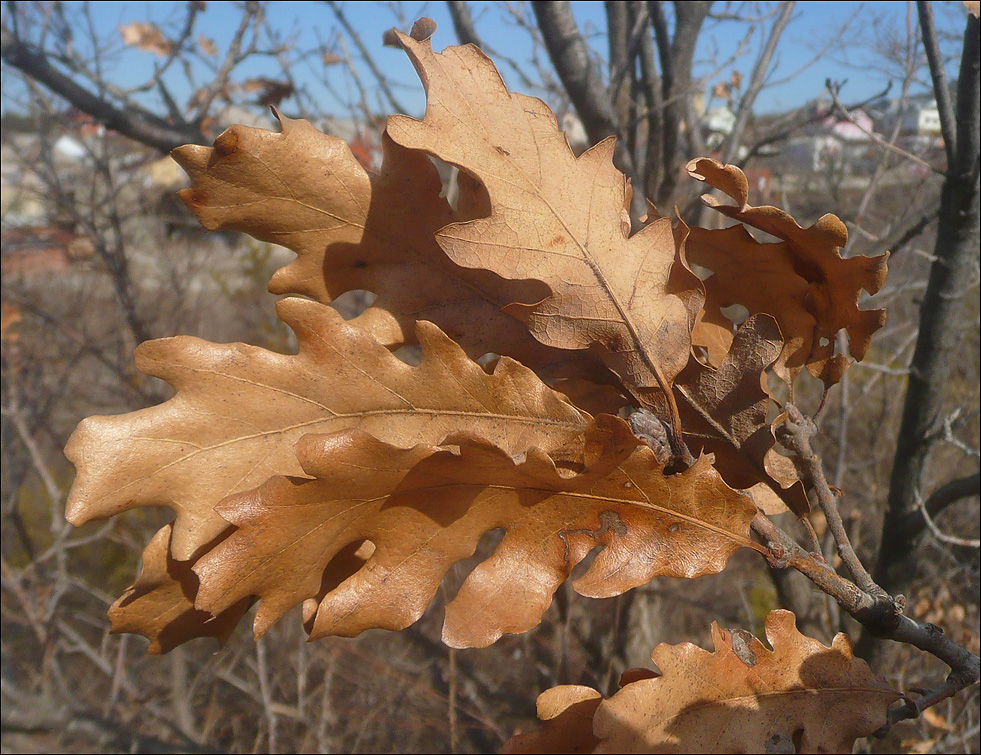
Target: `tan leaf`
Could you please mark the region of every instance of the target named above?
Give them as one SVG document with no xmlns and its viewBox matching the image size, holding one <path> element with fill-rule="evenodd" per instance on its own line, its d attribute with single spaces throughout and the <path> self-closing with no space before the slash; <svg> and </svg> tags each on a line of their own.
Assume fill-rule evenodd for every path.
<svg viewBox="0 0 981 755">
<path fill-rule="evenodd" d="M 603 700 L 602 695 L 592 688 L 574 685 L 563 685 L 547 690 L 537 698 L 537 715 L 544 725 L 532 731 L 512 737 L 501 749 L 502 755 L 531 755 L 537 753 L 591 753 L 600 741 L 592 733 L 593 716 L 597 707 Z"/>
<path fill-rule="evenodd" d="M 838 250 L 847 243 L 847 229 L 834 215 L 826 215 L 804 230 L 786 212 L 770 206 L 755 207 L 748 204 L 748 182 L 740 169 L 705 157 L 688 163 L 688 173 L 731 196 L 735 204 L 725 204 L 707 193 L 702 201 L 725 215 L 781 239 L 778 243 L 757 243 L 741 225 L 722 230 L 692 229 L 685 248 L 689 260 L 714 272 L 704 283 L 710 299 L 722 307 L 739 303 L 753 313 L 768 313 L 777 320 L 786 344 L 773 369 L 783 380 L 792 381 L 804 366 L 828 385 L 838 381 L 845 370 L 846 359 L 834 355 L 835 338 L 840 330 L 847 332 L 849 356 L 863 360 L 873 335 L 885 323 L 885 310 L 859 310 L 861 291 L 876 293 L 885 279 L 887 254 L 872 258 L 861 256 L 843 259 Z"/>
<path fill-rule="evenodd" d="M 466 267 L 490 270 L 509 280 L 540 280 L 548 285 L 552 294 L 536 304 L 512 304 L 505 311 L 524 322 L 541 343 L 567 349 L 597 348 L 606 363 L 631 389 L 668 388 L 671 380 L 687 363 L 690 347 L 689 302 L 668 290 L 678 245 L 669 220 L 657 219 L 630 237 L 629 190 L 625 177 L 612 166 L 614 140 L 608 138 L 576 159 L 553 114 L 539 99 L 509 93 L 492 62 L 474 46 L 452 47 L 437 55 L 428 42 L 397 36 L 421 77 L 429 97 L 424 121 L 391 115 L 387 129 L 394 140 L 405 147 L 423 150 L 476 176 L 490 196 L 490 216 L 444 227 L 436 236 L 442 249 L 455 262 Z"/>
<path fill-rule="evenodd" d="M 822 752 L 851 753 L 856 739 L 869 736 L 886 723 L 887 707 L 902 696 L 873 674 L 865 662 L 853 656 L 851 640 L 839 633 L 830 648 L 797 632 L 794 614 L 779 609 L 766 616 L 766 634 L 772 651 L 746 630 L 729 631 L 712 624 L 715 651 L 711 653 L 689 643 L 658 646 L 651 657 L 664 674 L 628 683 L 612 697 L 600 703 L 594 713 L 592 734 L 600 741 L 594 752 L 623 753 L 664 753 Z M 570 701 L 591 699 L 585 692 L 567 696 Z M 554 752 L 551 739 L 537 752 Z M 562 715 L 560 710 L 551 710 L 552 718 Z"/>
<path fill-rule="evenodd" d="M 140 345 L 135 358 L 141 371 L 171 383 L 178 393 L 162 405 L 114 417 L 91 417 L 80 423 L 65 451 L 79 471 L 69 496 L 66 515 L 75 525 L 140 506 L 164 505 L 178 512 L 171 550 L 176 558 L 187 561 L 224 529 L 225 523 L 212 509 L 225 496 L 254 488 L 275 474 L 303 474 L 292 447 L 304 434 L 360 426 L 385 441 L 402 447 L 440 442 L 447 433 L 465 429 L 478 433 L 515 455 L 530 447 L 557 448 L 580 436 L 586 417 L 547 388 L 532 372 L 503 357 L 491 376 L 467 358 L 460 348 L 429 322 L 417 325 L 424 356 L 419 367 L 409 367 L 363 331 L 346 324 L 334 310 L 319 303 L 293 298 L 278 303 L 279 316 L 295 331 L 300 346 L 297 355 L 283 355 L 242 344 L 214 344 L 187 336 L 157 340 Z"/>
<path fill-rule="evenodd" d="M 141 50 L 153 53 L 162 57 L 170 55 L 174 48 L 174 43 L 166 38 L 158 26 L 148 22 L 134 22 L 127 25 L 118 27 L 124 44 L 128 46 L 134 46 Z"/>
<path fill-rule="evenodd" d="M 275 294 L 298 293 L 328 304 L 346 291 L 361 289 L 377 294 L 375 304 L 354 321 L 388 347 L 415 342 L 414 323 L 421 318 L 433 321 L 475 358 L 489 352 L 507 355 L 545 372 L 576 374 L 596 374 L 600 365 L 580 366 L 566 354 L 539 344 L 521 324 L 499 310 L 513 301 L 537 301 L 547 295 L 547 287 L 531 282 L 508 283 L 491 272 L 463 269 L 445 258 L 433 234 L 458 218 L 440 194 L 442 187 L 435 167 L 425 155 L 405 149 L 383 136 L 384 161 L 381 175 L 367 174 L 342 140 L 323 134 L 306 121 L 289 119 L 279 115 L 281 133 L 235 125 L 216 139 L 214 149 L 193 145 L 178 148 L 172 155 L 190 175 L 193 184 L 180 195 L 207 229 L 243 231 L 261 240 L 288 246 L 298 258 L 273 276 L 269 288 Z M 484 210 L 471 190 L 463 195 L 476 213 Z"/>
<path fill-rule="evenodd" d="M 150 639 L 149 654 L 165 653 L 188 640 L 201 637 L 214 637 L 223 645 L 252 603 L 248 597 L 230 606 L 217 616 L 194 608 L 194 600 L 198 586 L 198 579 L 191 569 L 189 563 L 175 560 L 168 553 L 173 526 L 167 525 L 156 533 L 142 554 L 143 565 L 138 580 L 108 609 L 113 633 L 135 633 Z"/>
<path fill-rule="evenodd" d="M 296 448 L 305 472 L 316 479 L 274 478 L 256 490 L 223 501 L 217 510 L 236 530 L 194 566 L 202 582 L 197 605 L 215 612 L 253 594 L 261 598 L 255 626 L 259 634 L 298 602 L 316 595 L 322 569 L 341 547 L 367 540 L 376 548 L 363 569 L 322 599 L 312 625 L 311 638 L 328 635 L 353 636 L 369 628 L 402 629 L 421 617 L 448 568 L 473 554 L 484 533 L 500 527 L 507 532 L 491 557 L 475 568 L 446 609 L 443 640 L 453 647 L 484 647 L 504 634 L 525 632 L 539 623 L 555 592 L 576 565 L 596 546 L 603 546 L 585 575 L 572 584 L 581 595 L 607 598 L 648 582 L 654 576 L 692 577 L 721 571 L 730 555 L 741 546 L 751 546 L 748 527 L 756 510 L 749 498 L 727 487 L 705 456 L 683 473 L 666 477 L 649 448 L 640 445 L 622 419 L 603 415 L 587 434 L 588 468 L 572 477 L 561 474 L 549 456 L 535 448 L 519 460 L 475 435 L 452 435 L 444 441 L 455 448 L 423 446 L 400 450 L 355 429 L 327 436 L 305 436 Z"/>
<path fill-rule="evenodd" d="M 213 40 L 201 33 L 198 38 L 198 46 L 202 53 L 208 56 L 214 56 L 218 54 L 218 49 Z"/>
</svg>

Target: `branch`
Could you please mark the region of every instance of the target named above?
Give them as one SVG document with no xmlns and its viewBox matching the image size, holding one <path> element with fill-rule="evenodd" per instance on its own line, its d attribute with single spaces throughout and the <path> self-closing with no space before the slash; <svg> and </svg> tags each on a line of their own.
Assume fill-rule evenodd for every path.
<svg viewBox="0 0 981 755">
<path fill-rule="evenodd" d="M 470 12 L 468 4 L 463 0 L 447 0 L 447 4 L 455 31 L 461 44 L 472 44 L 484 49 L 484 45 L 476 31 L 472 16 Z"/>
<path fill-rule="evenodd" d="M 165 153 L 185 144 L 208 144 L 209 140 L 198 127 L 191 126 L 176 126 L 163 119 L 147 114 L 119 108 L 103 98 L 80 85 L 52 65 L 44 54 L 20 40 L 4 25 L 0 30 L 0 56 L 2 60 L 18 69 L 79 109 L 122 135 Z"/>
<path fill-rule="evenodd" d="M 932 522 L 932 518 L 938 515 L 949 506 L 963 499 L 981 494 L 981 473 L 975 472 L 974 474 L 947 482 L 931 494 L 916 510 L 909 512 L 905 519 L 897 525 L 898 536 L 909 541 L 915 540 Z"/>
<path fill-rule="evenodd" d="M 537 0 L 531 4 L 550 58 L 580 117 L 591 143 L 597 143 L 610 136 L 620 136 L 620 128 L 607 90 L 590 60 L 588 48 L 578 29 L 569 2 L 563 0 L 556 2 Z M 634 178 L 635 170 L 624 142 L 621 138 L 616 145 L 616 158 L 622 171 Z"/>
<path fill-rule="evenodd" d="M 957 154 L 954 164 L 949 166 L 942 190 L 933 260 L 920 311 L 918 334 L 907 385 L 897 447 L 891 474 L 886 513 L 882 528 L 879 555 L 873 574 L 877 583 L 889 591 L 909 579 L 907 561 L 913 542 L 905 537 L 904 523 L 917 506 L 915 496 L 921 485 L 920 477 L 927 461 L 931 437 L 942 424 L 944 390 L 958 345 L 954 325 L 961 316 L 961 303 L 976 264 L 976 251 L 981 213 L 979 209 L 979 125 L 981 121 L 981 45 L 978 19 L 969 14 L 966 26 L 958 82 L 957 115 Z"/>
<path fill-rule="evenodd" d="M 360 35 L 352 26 L 335 0 L 327 0 L 327 4 L 332 10 L 340 23 L 351 38 L 369 69 L 377 81 L 380 89 L 384 95 L 393 111 L 399 113 L 407 113 L 406 109 L 402 107 L 388 85 L 386 76 L 377 66 L 373 58 L 361 39 Z"/>
<path fill-rule="evenodd" d="M 724 163 L 731 163 L 737 152 L 745 127 L 748 122 L 755 100 L 762 89 L 780 38 L 790 20 L 796 3 L 791 0 L 781 3 L 779 15 L 772 27 L 764 48 L 755 65 L 746 91 L 739 103 L 735 123 L 731 132 L 727 137 L 721 160 Z"/>
<path fill-rule="evenodd" d="M 786 448 L 795 454 L 794 462 L 805 488 L 812 489 L 825 516 L 839 556 L 854 580 L 863 591 L 878 598 L 888 597 L 886 593 L 876 584 L 857 556 L 850 542 L 838 509 L 838 495 L 833 491 L 824 474 L 821 460 L 811 448 L 810 439 L 818 430 L 813 421 L 803 415 L 792 403 L 785 404 L 786 418 L 775 430 L 776 437 Z"/>
<path fill-rule="evenodd" d="M 954 164 L 956 157 L 956 126 L 955 115 L 946 78 L 945 66 L 940 51 L 934 21 L 932 3 L 922 0 L 917 0 L 916 4 L 924 47 L 930 70 L 940 120 L 941 132 L 944 142 L 948 168 Z"/>
<path fill-rule="evenodd" d="M 223 60 L 211 83 L 206 90 L 197 109 L 195 121 L 202 122 L 212 103 L 228 82 L 228 78 L 235 66 L 242 60 L 241 49 L 245 35 L 249 27 L 260 13 L 260 5 L 253 0 L 245 4 L 244 13 Z"/>
<path fill-rule="evenodd" d="M 918 716 L 923 710 L 975 684 L 981 676 L 981 659 L 946 636 L 940 627 L 911 619 L 902 613 L 905 601 L 901 596 L 895 599 L 885 595 L 881 597 L 871 595 L 835 572 L 819 554 L 808 553 L 789 535 L 778 528 L 760 512 L 752 522 L 753 531 L 764 540 L 768 548 L 767 560 L 772 568 L 792 568 L 804 575 L 875 636 L 911 645 L 938 658 L 950 667 L 951 671 L 943 685 L 925 693 L 916 701 L 907 700 L 891 712 L 883 734 L 894 722 Z"/>
</svg>

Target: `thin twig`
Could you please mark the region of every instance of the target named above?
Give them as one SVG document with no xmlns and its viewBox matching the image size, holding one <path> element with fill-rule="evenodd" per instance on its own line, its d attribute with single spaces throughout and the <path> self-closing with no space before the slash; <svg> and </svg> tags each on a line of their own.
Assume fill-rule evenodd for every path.
<svg viewBox="0 0 981 755">
<path fill-rule="evenodd" d="M 797 456 L 794 460 L 805 486 L 814 490 L 836 544 L 837 552 L 854 580 L 862 590 L 878 597 L 885 597 L 886 593 L 874 583 L 871 576 L 858 558 L 850 542 L 838 509 L 837 496 L 826 479 L 820 459 L 811 448 L 810 439 L 818 430 L 813 421 L 805 417 L 793 404 L 787 403 L 785 407 L 787 418 L 776 430 L 777 440 Z"/>
<path fill-rule="evenodd" d="M 934 21 L 932 3 L 921 0 L 917 0 L 916 4 L 918 13 L 923 44 L 930 70 L 948 166 L 952 166 L 956 158 L 956 123 L 954 110 L 946 77 L 945 65 L 940 51 Z"/>
</svg>

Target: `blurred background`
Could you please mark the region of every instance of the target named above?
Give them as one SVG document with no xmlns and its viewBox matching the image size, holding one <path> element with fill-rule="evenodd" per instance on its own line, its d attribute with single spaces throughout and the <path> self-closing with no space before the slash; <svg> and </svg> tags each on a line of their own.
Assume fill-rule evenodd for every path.
<svg viewBox="0 0 981 755">
<path fill-rule="evenodd" d="M 979 650 L 979 501 L 978 22 L 962 2 L 630 2 L 154 2 L 5 2 L 2 7 L 2 540 L 2 752 L 496 751 L 514 732 L 534 725 L 536 695 L 555 684 L 587 684 L 611 694 L 623 669 L 649 663 L 655 644 L 689 641 L 709 647 L 711 621 L 758 632 L 773 607 L 793 608 L 801 630 L 824 641 L 846 630 L 878 671 L 901 689 L 936 686 L 947 667 L 906 647 L 878 644 L 801 578 L 771 572 L 753 553 L 738 554 L 724 573 L 687 582 L 661 579 L 613 600 L 589 600 L 563 587 L 539 628 L 482 650 L 455 651 L 440 644 L 441 600 L 410 630 L 307 643 L 297 614 L 254 642 L 244 621 L 224 649 L 199 639 L 164 656 L 147 656 L 142 637 L 109 635 L 106 609 L 134 579 L 145 542 L 169 517 L 166 511 L 140 510 L 74 530 L 63 518 L 73 473 L 61 450 L 78 421 L 92 414 L 115 414 L 158 403 L 171 395 L 169 387 L 136 371 L 131 352 L 141 341 L 180 333 L 289 351 L 293 344 L 264 287 L 293 253 L 240 235 L 204 231 L 175 195 L 188 181 L 166 152 L 184 143 L 208 144 L 232 123 L 275 129 L 269 105 L 346 140 L 365 168 L 378 169 L 385 117 L 394 111 L 422 116 L 425 94 L 403 52 L 382 46 L 382 33 L 428 15 L 439 23 L 433 46 L 479 43 L 513 90 L 540 97 L 555 111 L 577 153 L 612 133 L 620 137 L 617 164 L 666 215 L 675 206 L 689 224 L 723 225 L 697 201 L 701 186 L 683 174 L 687 159 L 705 154 L 741 166 L 750 180 L 750 202 L 779 205 L 806 227 L 828 211 L 844 219 L 851 238 L 842 256 L 891 252 L 887 285 L 862 307 L 887 307 L 889 322 L 832 394 L 817 441 L 858 553 L 889 591 L 907 595 L 907 613 L 938 625 L 975 653 Z M 978 686 L 859 747 L 880 752 L 979 752 Z M 451 595 L 493 542 L 486 541 L 476 556 L 450 573 L 441 595 Z M 351 292 L 336 304 L 349 317 L 370 301 L 370 292 Z M 812 412 L 821 398 L 817 388 L 797 400 Z"/>
</svg>

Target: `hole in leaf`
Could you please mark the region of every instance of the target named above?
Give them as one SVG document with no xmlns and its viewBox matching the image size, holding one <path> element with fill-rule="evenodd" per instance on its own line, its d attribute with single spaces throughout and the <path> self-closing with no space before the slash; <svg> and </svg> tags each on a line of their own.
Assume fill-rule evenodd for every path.
<svg viewBox="0 0 981 755">
<path fill-rule="evenodd" d="M 749 316 L 749 312 L 747 308 L 739 303 L 720 308 L 723 315 L 737 326 L 743 323 Z"/>
<path fill-rule="evenodd" d="M 334 299 L 331 305 L 345 320 L 350 320 L 360 315 L 373 304 L 377 297 L 373 292 L 358 289 L 345 292 Z"/>
</svg>

